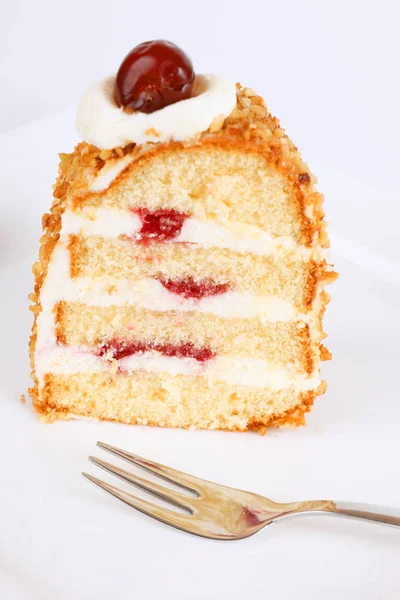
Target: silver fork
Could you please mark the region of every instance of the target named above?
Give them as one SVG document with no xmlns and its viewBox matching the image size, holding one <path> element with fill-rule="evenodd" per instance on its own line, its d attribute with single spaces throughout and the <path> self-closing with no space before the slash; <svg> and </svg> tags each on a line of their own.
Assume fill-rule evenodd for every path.
<svg viewBox="0 0 400 600">
<path fill-rule="evenodd" d="M 132 495 L 109 484 L 87 473 L 82 473 L 87 479 L 130 506 L 162 522 L 184 531 L 203 537 L 221 540 L 234 540 L 249 537 L 278 519 L 301 513 L 328 513 L 332 515 L 342 515 L 400 526 L 400 509 L 345 502 L 335 502 L 326 500 L 289 503 L 276 503 L 269 499 L 259 495 L 210 482 L 151 461 L 101 442 L 97 442 L 97 446 L 179 487 L 183 490 L 177 491 L 147 480 L 90 455 L 89 460 L 101 468 L 183 510 L 184 513 L 162 507 Z"/>
</svg>

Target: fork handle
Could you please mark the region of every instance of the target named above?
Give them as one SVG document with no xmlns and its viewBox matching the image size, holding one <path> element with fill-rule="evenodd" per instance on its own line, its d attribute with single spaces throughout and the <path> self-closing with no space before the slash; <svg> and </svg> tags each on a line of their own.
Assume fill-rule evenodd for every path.
<svg viewBox="0 0 400 600">
<path fill-rule="evenodd" d="M 373 521 L 398 526 L 400 526 L 400 509 L 376 505 L 350 502 L 336 501 L 334 503 L 334 507 L 330 512 L 336 514 Z"/>
</svg>

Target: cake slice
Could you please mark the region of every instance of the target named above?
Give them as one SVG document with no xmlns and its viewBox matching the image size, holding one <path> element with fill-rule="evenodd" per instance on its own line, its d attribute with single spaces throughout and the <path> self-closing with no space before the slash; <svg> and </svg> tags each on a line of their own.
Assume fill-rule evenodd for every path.
<svg viewBox="0 0 400 600">
<path fill-rule="evenodd" d="M 292 142 L 269 113 L 260 95 L 217 76 L 194 76 L 189 58 L 172 44 L 160 41 L 140 45 L 126 58 L 117 75 L 90 87 L 78 110 L 78 127 L 85 140 L 70 154 L 62 154 L 51 213 L 44 215 L 39 261 L 34 265 L 35 289 L 31 296 L 35 318 L 30 348 L 34 383 L 31 393 L 35 408 L 43 420 L 80 417 L 174 427 L 264 431 L 267 426 L 300 425 L 317 396 L 326 390 L 319 373 L 321 360 L 331 358 L 323 343 L 322 317 L 329 298 L 323 287 L 337 277 L 326 261 L 327 238 L 321 195 L 314 188 L 315 181 Z M 143 80 L 143 57 L 152 59 L 150 76 Z"/>
</svg>

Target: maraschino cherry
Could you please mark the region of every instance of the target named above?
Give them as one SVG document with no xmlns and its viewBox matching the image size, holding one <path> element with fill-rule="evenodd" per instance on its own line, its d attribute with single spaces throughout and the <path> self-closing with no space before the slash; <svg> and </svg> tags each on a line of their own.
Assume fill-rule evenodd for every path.
<svg viewBox="0 0 400 600">
<path fill-rule="evenodd" d="M 163 40 L 156 40 L 139 44 L 126 56 L 119 69 L 116 77 L 115 92 L 115 99 L 118 105 L 127 111 L 137 111 L 145 113 L 151 113 L 171 104 L 190 97 L 194 81 L 193 65 L 189 57 L 178 47 L 173 43 Z"/>
</svg>

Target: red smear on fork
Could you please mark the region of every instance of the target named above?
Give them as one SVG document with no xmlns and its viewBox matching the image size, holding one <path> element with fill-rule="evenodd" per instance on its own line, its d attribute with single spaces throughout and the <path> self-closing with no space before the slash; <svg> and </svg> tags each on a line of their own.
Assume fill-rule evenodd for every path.
<svg viewBox="0 0 400 600">
<path fill-rule="evenodd" d="M 244 506 L 243 509 L 243 513 L 248 525 L 252 526 L 259 525 L 262 521 L 262 520 L 258 514 L 254 511 L 249 509 L 248 507 Z"/>
</svg>

